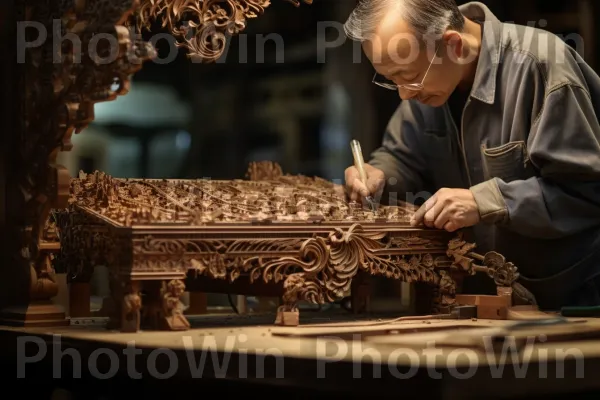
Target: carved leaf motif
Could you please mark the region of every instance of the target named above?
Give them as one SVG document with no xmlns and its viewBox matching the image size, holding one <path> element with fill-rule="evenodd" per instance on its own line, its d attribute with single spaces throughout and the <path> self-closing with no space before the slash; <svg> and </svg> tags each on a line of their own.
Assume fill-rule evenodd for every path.
<svg viewBox="0 0 600 400">
<path fill-rule="evenodd" d="M 173 14 L 175 17 L 179 16 L 180 10 L 185 7 L 186 7 L 188 3 L 191 3 L 191 1 L 187 0 L 173 0 L 173 9 L 172 7 Z"/>
<path fill-rule="evenodd" d="M 197 271 L 197 273 L 202 274 L 204 273 L 207 267 L 206 268 L 206 264 L 199 260 L 193 259 L 191 261 L 190 259 L 191 267 L 191 268 Z"/>
<path fill-rule="evenodd" d="M 239 277 L 241 274 L 241 273 L 240 269 L 232 269 L 230 272 L 230 281 L 232 282 L 239 278 Z"/>
</svg>

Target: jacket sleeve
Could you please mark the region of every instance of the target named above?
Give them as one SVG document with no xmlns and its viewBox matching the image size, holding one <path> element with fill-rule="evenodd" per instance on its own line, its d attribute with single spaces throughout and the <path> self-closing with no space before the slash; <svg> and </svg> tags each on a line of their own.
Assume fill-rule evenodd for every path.
<svg viewBox="0 0 600 400">
<path fill-rule="evenodd" d="M 537 171 L 536 176 L 525 180 L 516 180 L 508 183 L 496 177 L 471 188 L 480 211 L 482 222 L 498 224 L 529 237 L 548 239 L 565 237 L 593 227 L 600 227 L 600 125 L 589 94 L 580 86 L 564 85 L 548 93 L 543 109 L 531 128 L 527 146 L 530 161 Z"/>
<path fill-rule="evenodd" d="M 372 153 L 369 164 L 383 171 L 385 175 L 386 182 L 381 200 L 383 204 L 395 205 L 399 201 L 406 201 L 410 203 L 421 198 L 420 193 L 424 187 L 424 180 L 423 171 L 426 171 L 426 166 L 418 139 L 420 122 L 422 118 L 420 113 L 412 105 L 410 101 L 402 101 L 390 120 L 384 134 L 382 146 Z"/>
</svg>

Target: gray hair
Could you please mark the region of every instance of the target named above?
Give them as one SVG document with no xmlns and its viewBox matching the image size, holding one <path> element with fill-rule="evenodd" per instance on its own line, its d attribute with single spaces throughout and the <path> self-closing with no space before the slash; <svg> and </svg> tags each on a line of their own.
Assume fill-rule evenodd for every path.
<svg viewBox="0 0 600 400">
<path fill-rule="evenodd" d="M 345 33 L 350 39 L 363 42 L 370 39 L 375 33 L 377 28 L 384 18 L 386 14 L 392 11 L 397 11 L 415 31 L 416 34 L 424 36 L 429 35 L 440 35 L 449 28 L 459 31 L 464 30 L 464 18 L 459 10 L 455 0 L 361 0 L 344 25 Z"/>
</svg>

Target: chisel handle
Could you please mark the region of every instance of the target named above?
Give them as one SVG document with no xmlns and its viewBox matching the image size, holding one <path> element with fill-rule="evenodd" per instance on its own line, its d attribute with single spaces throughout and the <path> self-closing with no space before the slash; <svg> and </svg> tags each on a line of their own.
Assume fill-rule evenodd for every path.
<svg viewBox="0 0 600 400">
<path fill-rule="evenodd" d="M 358 171 L 362 183 L 366 186 L 367 184 L 367 175 L 365 169 L 365 165 L 363 156 L 360 143 L 356 140 L 351 140 L 351 147 L 354 160 L 354 164 Z"/>
</svg>

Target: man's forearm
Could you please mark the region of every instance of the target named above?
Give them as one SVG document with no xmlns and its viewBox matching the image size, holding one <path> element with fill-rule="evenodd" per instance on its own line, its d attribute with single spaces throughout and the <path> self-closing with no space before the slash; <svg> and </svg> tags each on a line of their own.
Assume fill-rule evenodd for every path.
<svg viewBox="0 0 600 400">
<path fill-rule="evenodd" d="M 515 181 L 508 183 L 496 178 L 470 188 L 479 207 L 482 222 L 501 225 L 526 236 L 546 239 L 559 238 L 578 233 L 595 226 L 600 227 L 600 182 L 589 182 L 561 183 L 537 177 L 524 180 Z"/>
</svg>

